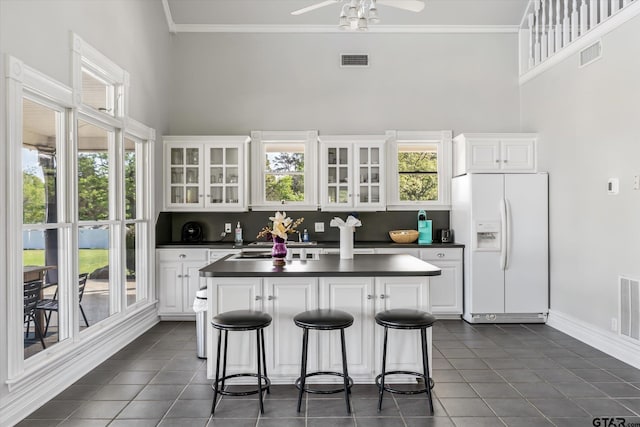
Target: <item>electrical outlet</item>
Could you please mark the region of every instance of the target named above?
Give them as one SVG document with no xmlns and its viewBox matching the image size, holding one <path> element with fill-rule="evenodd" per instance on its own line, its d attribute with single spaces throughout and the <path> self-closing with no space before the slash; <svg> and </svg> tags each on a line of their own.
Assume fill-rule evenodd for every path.
<svg viewBox="0 0 640 427">
<path fill-rule="evenodd" d="M 616 332 L 617 332 L 618 328 L 617 322 L 617 318 L 611 318 L 611 331 Z"/>
<path fill-rule="evenodd" d="M 315 222 L 315 232 L 323 232 L 325 231 L 324 222 Z"/>
<path fill-rule="evenodd" d="M 231 233 L 232 231 L 232 224 L 230 223 L 225 223 L 224 229 L 225 233 Z"/>
<path fill-rule="evenodd" d="M 636 175 L 634 176 L 633 185 L 633 189 L 636 190 L 640 190 L 640 175 Z"/>
</svg>

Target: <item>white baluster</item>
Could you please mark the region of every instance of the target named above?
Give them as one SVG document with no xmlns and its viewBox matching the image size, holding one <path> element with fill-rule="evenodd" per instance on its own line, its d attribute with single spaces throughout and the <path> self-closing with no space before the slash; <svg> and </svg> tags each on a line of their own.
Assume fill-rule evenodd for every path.
<svg viewBox="0 0 640 427">
<path fill-rule="evenodd" d="M 631 2 L 633 0 L 623 0 L 623 4 L 622 7 L 624 7 L 628 6 Z"/>
<path fill-rule="evenodd" d="M 548 5 L 548 56 L 552 56 L 556 50 L 555 43 L 555 29 L 553 21 L 554 5 L 554 0 L 548 0 L 549 4 Z"/>
<path fill-rule="evenodd" d="M 546 9 L 545 5 L 547 0 L 542 0 L 541 5 L 541 18 L 542 16 L 541 25 L 541 59 L 543 60 L 547 58 L 548 54 L 548 38 L 546 30 Z"/>
<path fill-rule="evenodd" d="M 569 0 L 564 0 L 564 11 L 563 28 L 562 45 L 563 47 L 570 43 L 570 29 L 569 6 Z"/>
<path fill-rule="evenodd" d="M 540 40 L 541 36 L 540 13 L 541 13 L 540 0 L 534 0 L 535 22 L 536 23 L 535 30 L 535 36 L 534 57 L 534 61 L 537 65 L 541 60 L 541 49 Z"/>
<path fill-rule="evenodd" d="M 571 40 L 572 42 L 576 40 L 578 38 L 579 34 L 579 15 L 577 3 L 577 0 L 573 0 L 571 16 Z"/>
<path fill-rule="evenodd" d="M 534 16 L 533 12 L 528 14 L 529 38 L 529 49 L 528 68 L 532 69 L 535 63 L 534 50 L 534 46 L 536 42 L 534 38 L 535 37 L 534 24 Z"/>
<path fill-rule="evenodd" d="M 587 0 L 582 0 L 582 3 L 580 7 L 580 36 L 581 36 L 587 32 L 588 28 L 588 7 L 586 1 Z"/>
<path fill-rule="evenodd" d="M 595 27 L 598 23 L 598 0 L 590 0 L 589 11 L 589 29 L 591 29 Z"/>
<path fill-rule="evenodd" d="M 613 14 L 617 12 L 620 8 L 620 0 L 612 0 L 611 7 L 611 14 Z"/>
<path fill-rule="evenodd" d="M 600 0 L 600 13 L 599 11 L 600 19 L 600 23 L 609 17 L 609 0 Z"/>
<path fill-rule="evenodd" d="M 561 15 L 561 6 L 562 0 L 556 0 L 556 9 L 555 32 L 555 49 L 557 53 L 562 47 L 562 43 L 563 43 L 562 39 L 563 35 Z"/>
</svg>

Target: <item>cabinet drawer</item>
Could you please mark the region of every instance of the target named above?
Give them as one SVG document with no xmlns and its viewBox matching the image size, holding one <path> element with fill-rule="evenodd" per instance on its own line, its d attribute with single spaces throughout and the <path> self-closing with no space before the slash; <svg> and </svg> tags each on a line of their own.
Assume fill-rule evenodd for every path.
<svg viewBox="0 0 640 427">
<path fill-rule="evenodd" d="M 207 249 L 157 249 L 158 261 L 175 261 L 179 262 L 188 261 L 207 261 L 207 256 L 208 254 Z"/>
<path fill-rule="evenodd" d="M 443 260 L 462 260 L 462 248 L 432 248 L 430 249 L 421 249 L 420 253 L 420 257 L 424 260 L 430 260 L 434 261 Z"/>
</svg>

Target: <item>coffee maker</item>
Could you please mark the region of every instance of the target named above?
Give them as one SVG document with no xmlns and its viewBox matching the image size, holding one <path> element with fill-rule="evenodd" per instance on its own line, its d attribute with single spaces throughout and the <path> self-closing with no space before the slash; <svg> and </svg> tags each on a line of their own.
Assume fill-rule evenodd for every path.
<svg viewBox="0 0 640 427">
<path fill-rule="evenodd" d="M 419 210 L 418 215 L 417 228 L 419 233 L 418 238 L 418 244 L 425 245 L 432 244 L 432 221 L 427 219 L 426 212 L 423 210 Z"/>
</svg>

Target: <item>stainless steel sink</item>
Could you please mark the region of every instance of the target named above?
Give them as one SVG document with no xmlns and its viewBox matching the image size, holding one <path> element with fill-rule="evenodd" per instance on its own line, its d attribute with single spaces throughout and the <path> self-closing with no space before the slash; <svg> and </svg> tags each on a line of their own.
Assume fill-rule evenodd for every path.
<svg viewBox="0 0 640 427">
<path fill-rule="evenodd" d="M 303 242 L 291 241 L 287 241 L 286 245 L 289 247 L 308 247 L 317 246 L 317 241 Z M 248 246 L 269 247 L 273 246 L 273 242 L 269 241 L 257 241 L 255 242 L 249 243 Z"/>
</svg>

